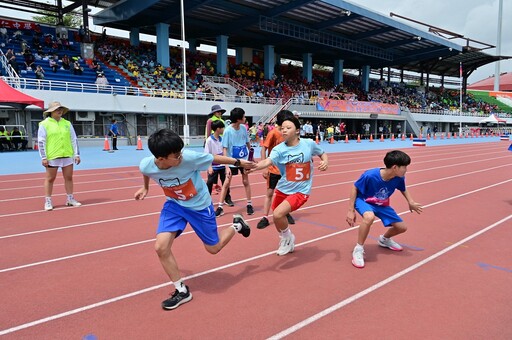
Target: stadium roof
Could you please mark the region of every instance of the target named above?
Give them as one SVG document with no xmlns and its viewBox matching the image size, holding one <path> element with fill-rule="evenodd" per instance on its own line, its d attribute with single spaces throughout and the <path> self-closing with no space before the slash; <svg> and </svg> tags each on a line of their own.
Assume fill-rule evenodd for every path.
<svg viewBox="0 0 512 340">
<path fill-rule="evenodd" d="M 459 63 L 463 62 L 464 76 L 468 76 L 478 67 L 507 57 L 492 56 L 476 48 L 459 45 L 439 34 L 429 33 L 345 0 L 185 0 L 184 7 L 186 39 L 196 39 L 197 43 L 216 45 L 216 37 L 220 35 L 228 36 L 228 47 L 248 47 L 261 50 L 267 45 L 273 45 L 276 53 L 283 58 L 301 61 L 304 53 L 312 53 L 314 64 L 332 66 L 335 59 L 343 59 L 345 69 L 358 69 L 367 64 L 373 69 L 387 67 L 420 73 L 459 77 Z M 181 40 L 181 0 L 85 0 L 89 6 L 104 8 L 94 18 L 94 24 L 129 31 L 136 26 L 142 33 L 156 35 L 155 23 L 166 23 L 170 25 L 170 38 Z M 69 8 L 76 8 L 83 4 L 83 0 L 73 0 Z M 8 0 L 3 2 L 34 3 L 26 0 Z"/>
</svg>

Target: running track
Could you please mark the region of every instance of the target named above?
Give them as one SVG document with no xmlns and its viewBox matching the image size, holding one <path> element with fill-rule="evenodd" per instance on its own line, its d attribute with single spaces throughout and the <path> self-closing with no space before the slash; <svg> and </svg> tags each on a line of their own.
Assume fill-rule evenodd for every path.
<svg viewBox="0 0 512 340">
<path fill-rule="evenodd" d="M 512 154 L 501 141 L 477 144 L 404 149 L 413 158 L 406 177 L 407 186 L 414 199 L 424 205 L 423 215 L 408 213 L 406 203 L 399 193 L 393 195 L 392 204 L 408 225 L 409 231 L 395 239 L 405 246 L 404 252 L 397 253 L 378 247 L 375 240 L 384 229 L 379 222 L 375 222 L 366 245 L 366 267 L 358 270 L 351 265 L 351 252 L 356 240 L 356 229 L 345 224 L 348 195 L 352 184 L 364 170 L 382 165 L 385 150 L 329 154 L 329 171 L 315 174 L 312 195 L 307 204 L 294 214 L 297 224 L 291 227 L 297 238 L 295 252 L 283 257 L 275 256 L 279 238 L 272 225 L 263 231 L 254 228 L 261 215 L 265 185 L 260 173 L 250 175 L 256 214 L 247 218 L 253 229 L 249 239 L 237 235 L 225 249 L 215 256 L 208 254 L 190 228 L 175 242 L 175 252 L 184 277 L 194 296 L 193 300 L 173 311 L 163 311 L 159 304 L 175 289 L 169 283 L 153 250 L 154 232 L 163 198 L 159 189 L 152 184 L 148 198 L 139 203 L 131 198 L 142 182 L 136 167 L 75 171 L 75 195 L 85 205 L 78 208 L 64 207 L 65 196 L 61 176 L 56 182 L 53 201 L 56 208 L 53 212 L 42 212 L 42 173 L 0 176 L 0 302 L 0 338 L 5 339 L 264 339 L 268 338 L 319 339 L 512 339 L 512 257 L 510 252 L 512 221 Z M 235 177 L 233 197 L 239 199 L 219 220 L 220 228 L 229 225 L 232 213 L 245 211 L 240 177 Z"/>
</svg>

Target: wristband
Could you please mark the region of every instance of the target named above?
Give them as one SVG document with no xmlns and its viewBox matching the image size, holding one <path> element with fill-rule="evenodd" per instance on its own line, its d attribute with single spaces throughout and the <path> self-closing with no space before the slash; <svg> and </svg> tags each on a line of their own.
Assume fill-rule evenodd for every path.
<svg viewBox="0 0 512 340">
<path fill-rule="evenodd" d="M 235 161 L 233 165 L 237 167 L 238 167 L 242 164 L 241 163 L 240 159 L 235 158 Z"/>
</svg>

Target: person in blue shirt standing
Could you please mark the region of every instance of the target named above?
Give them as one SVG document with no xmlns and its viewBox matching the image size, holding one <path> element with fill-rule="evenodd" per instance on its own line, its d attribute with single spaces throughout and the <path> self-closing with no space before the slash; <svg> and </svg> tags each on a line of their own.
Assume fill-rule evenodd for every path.
<svg viewBox="0 0 512 340">
<path fill-rule="evenodd" d="M 319 156 L 321 160 L 318 166 L 318 170 L 325 171 L 328 169 L 328 155 L 311 139 L 300 139 L 300 122 L 294 115 L 287 115 L 284 119 L 281 126 L 281 132 L 285 141 L 273 148 L 268 158 L 258 162 L 256 166 L 252 171 L 264 169 L 272 165 L 276 165 L 282 176 L 277 185 L 275 191 L 275 195 L 272 205 L 274 223 L 280 237 L 279 247 L 277 251 L 277 255 L 285 255 L 294 251 L 295 243 L 295 236 L 291 231 L 288 224 L 287 215 L 291 212 L 296 210 L 306 203 L 309 198 L 311 190 L 314 170 L 313 161 L 313 156 Z"/>
<path fill-rule="evenodd" d="M 117 138 L 119 133 L 118 130 L 117 121 L 116 119 L 112 119 L 111 121 L 111 125 L 109 131 L 109 135 L 111 136 L 112 140 L 112 146 L 113 150 L 118 150 L 117 145 Z"/>
<path fill-rule="evenodd" d="M 163 301 L 161 305 L 163 309 L 171 310 L 176 308 L 192 299 L 192 294 L 181 277 L 178 265 L 172 250 L 173 243 L 181 234 L 189 223 L 197 235 L 202 241 L 206 250 L 212 254 L 218 253 L 232 238 L 237 232 L 248 238 L 250 234 L 250 228 L 241 215 L 234 214 L 232 226 L 219 231 L 212 201 L 205 182 L 201 176 L 201 171 L 206 171 L 213 162 L 220 164 L 231 164 L 239 167 L 250 168 L 254 167 L 255 163 L 244 160 L 206 153 L 200 153 L 184 148 L 184 143 L 178 134 L 169 129 L 161 129 L 151 135 L 148 141 L 148 147 L 153 156 L 146 157 L 140 163 L 139 168 L 143 176 L 143 186 L 133 195 L 136 200 L 143 200 L 148 195 L 150 179 L 156 182 L 162 189 L 167 199 L 162 209 L 157 230 L 155 249 L 164 270 L 176 288 L 171 297 Z"/>
<path fill-rule="evenodd" d="M 405 185 L 405 174 L 407 170 L 407 166 L 411 163 L 410 157 L 405 153 L 399 150 L 388 151 L 384 159 L 385 168 L 376 168 L 365 171 L 355 183 L 351 191 L 349 202 L 349 208 L 346 219 L 347 223 L 351 226 L 355 226 L 356 218 L 355 210 L 363 217 L 358 230 L 358 241 L 353 251 L 353 255 L 352 264 L 357 268 L 362 268 L 365 266 L 364 257 L 364 244 L 369 233 L 371 227 L 376 217 L 380 218 L 384 226 L 388 228 L 386 232 L 378 238 L 378 245 L 394 251 L 402 251 L 403 249 L 401 245 L 390 238 L 403 233 L 407 230 L 404 222 L 390 205 L 390 197 L 397 188 L 407 200 L 410 212 L 414 211 L 418 213 L 422 213 L 422 206 L 413 200 Z"/>
</svg>

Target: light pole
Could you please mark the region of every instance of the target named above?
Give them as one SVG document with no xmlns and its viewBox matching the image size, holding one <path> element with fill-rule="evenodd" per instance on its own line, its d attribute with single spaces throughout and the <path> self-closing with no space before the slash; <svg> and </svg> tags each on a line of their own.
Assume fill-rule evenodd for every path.
<svg viewBox="0 0 512 340">
<path fill-rule="evenodd" d="M 499 57 L 501 53 L 501 38 L 502 24 L 503 4 L 503 0 L 499 0 L 498 22 L 497 33 L 496 55 Z M 496 61 L 495 68 L 494 90 L 495 91 L 499 91 L 500 83 L 500 61 Z"/>
</svg>

